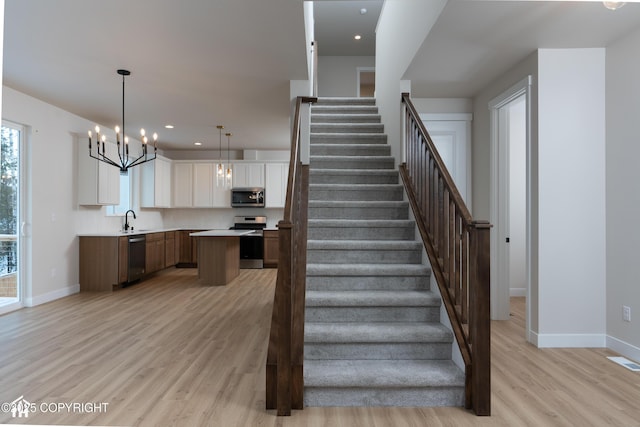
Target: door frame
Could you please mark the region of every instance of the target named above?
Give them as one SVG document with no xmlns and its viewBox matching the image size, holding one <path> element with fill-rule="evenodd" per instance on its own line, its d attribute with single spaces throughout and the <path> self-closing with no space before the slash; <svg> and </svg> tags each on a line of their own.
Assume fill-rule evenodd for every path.
<svg viewBox="0 0 640 427">
<path fill-rule="evenodd" d="M 495 320 L 505 320 L 509 318 L 510 311 L 509 302 L 509 283 L 508 279 L 509 267 L 508 249 L 504 240 L 508 235 L 508 201 L 507 192 L 509 188 L 508 179 L 503 179 L 509 172 L 508 141 L 504 134 L 504 125 L 500 112 L 502 108 L 521 96 L 525 95 L 526 125 L 526 241 L 526 253 L 525 257 L 527 290 L 526 295 L 526 326 L 527 340 L 530 341 L 531 307 L 531 202 L 532 198 L 531 161 L 531 93 L 532 77 L 529 75 L 503 92 L 488 103 L 490 114 L 490 173 L 491 177 L 490 198 L 490 220 L 494 227 L 494 231 L 491 235 L 490 249 L 491 263 L 491 318 Z"/>
</svg>

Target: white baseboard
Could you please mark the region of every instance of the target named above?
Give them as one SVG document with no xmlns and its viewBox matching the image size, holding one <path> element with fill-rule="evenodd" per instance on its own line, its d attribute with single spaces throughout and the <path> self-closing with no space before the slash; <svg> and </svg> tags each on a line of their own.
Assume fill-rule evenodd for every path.
<svg viewBox="0 0 640 427">
<path fill-rule="evenodd" d="M 527 295 L 527 289 L 525 288 L 510 288 L 510 297 L 526 297 Z"/>
<path fill-rule="evenodd" d="M 50 292 L 45 294 L 30 298 L 25 298 L 24 303 L 24 307 L 32 307 L 59 299 L 80 292 L 80 285 L 76 284 Z"/>
<path fill-rule="evenodd" d="M 536 334 L 530 331 L 530 336 L 534 339 L 530 341 L 539 348 L 603 348 L 607 347 L 606 335 L 602 334 Z"/>
<path fill-rule="evenodd" d="M 640 348 L 638 347 L 611 336 L 606 337 L 607 348 L 637 362 L 640 362 Z"/>
</svg>

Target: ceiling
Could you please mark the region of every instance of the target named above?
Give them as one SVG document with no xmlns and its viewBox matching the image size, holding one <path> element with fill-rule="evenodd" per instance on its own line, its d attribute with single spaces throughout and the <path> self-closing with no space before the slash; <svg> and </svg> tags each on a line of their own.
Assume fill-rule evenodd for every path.
<svg viewBox="0 0 640 427">
<path fill-rule="evenodd" d="M 384 0 L 364 1 L 337 1 L 314 1 L 314 28 L 315 38 L 317 42 L 319 55 L 328 56 L 375 56 L 375 31 Z M 361 40 L 355 40 L 354 35 L 361 35 Z"/>
<path fill-rule="evenodd" d="M 622 8 L 615 11 L 606 9 L 600 1 L 505 1 L 449 0 L 403 77 L 411 81 L 412 97 L 472 97 L 488 84 L 539 48 L 582 48 L 605 47 L 617 39 L 640 27 L 640 3 L 628 3 Z"/>
<path fill-rule="evenodd" d="M 307 80 L 305 39 L 302 0 L 108 0 L 5 0 L 5 20 L 3 84 L 110 128 L 122 122 L 122 81 L 116 70 L 124 67 L 133 73 L 126 80 L 126 131 L 134 135 L 140 127 L 160 133 L 159 146 L 163 149 L 218 149 L 218 123 L 233 133 L 231 149 L 287 149 L 289 145 L 289 80 Z M 418 97 L 470 97 L 539 47 L 602 47 L 640 26 L 640 4 L 629 4 L 615 12 L 605 9 L 601 3 L 449 0 L 404 77 L 412 81 L 412 93 Z M 321 55 L 375 55 L 374 32 L 382 2 L 324 0 L 315 3 L 316 37 Z M 353 39 L 355 32 L 364 35 L 358 44 Z M 164 129 L 165 124 L 174 124 L 174 130 Z M 203 143 L 201 148 L 194 147 L 196 140 Z M 359 14 L 362 7 L 368 9 L 365 15 Z"/>
<path fill-rule="evenodd" d="M 4 84 L 105 126 L 113 127 L 122 121 L 122 79 L 115 71 L 122 67 L 132 72 L 126 79 L 126 133 L 136 135 L 140 128 L 159 133 L 159 147 L 165 149 L 193 149 L 196 141 L 204 142 L 202 148 L 219 148 L 218 124 L 233 134 L 230 146 L 246 148 L 266 147 L 280 149 L 289 147 L 290 79 L 307 80 L 303 7 L 302 1 L 282 0 L 108 0 L 5 0 L 5 27 L 3 73 Z M 174 124 L 174 130 L 164 129 L 165 124 Z"/>
</svg>

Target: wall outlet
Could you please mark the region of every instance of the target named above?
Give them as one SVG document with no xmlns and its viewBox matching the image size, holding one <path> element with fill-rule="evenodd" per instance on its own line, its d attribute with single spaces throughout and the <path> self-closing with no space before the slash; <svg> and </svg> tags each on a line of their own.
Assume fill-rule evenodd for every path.
<svg viewBox="0 0 640 427">
<path fill-rule="evenodd" d="M 631 308 L 628 306 L 623 306 L 622 309 L 622 313 L 623 321 L 631 322 Z"/>
</svg>

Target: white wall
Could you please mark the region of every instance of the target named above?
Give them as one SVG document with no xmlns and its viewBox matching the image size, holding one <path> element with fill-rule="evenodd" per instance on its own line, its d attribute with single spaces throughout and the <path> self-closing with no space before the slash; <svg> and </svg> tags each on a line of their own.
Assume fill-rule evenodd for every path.
<svg viewBox="0 0 640 427">
<path fill-rule="evenodd" d="M 376 58 L 375 62 L 376 72 L 376 100 L 382 119 L 391 149 L 391 153 L 396 160 L 396 165 L 402 161 L 402 151 L 400 145 L 400 133 L 401 129 L 400 118 L 401 95 L 402 91 L 401 81 L 405 72 L 422 43 L 444 7 L 446 0 L 405 0 L 403 1 L 385 1 L 381 13 L 376 31 Z"/>
<path fill-rule="evenodd" d="M 563 346 L 596 347 L 605 345 L 604 335 L 606 331 L 605 306 L 606 295 L 605 240 L 605 84 L 605 49 L 540 49 L 538 55 L 538 94 L 539 134 L 538 138 L 539 264 L 539 346 Z"/>
<path fill-rule="evenodd" d="M 640 362 L 640 292 L 638 268 L 638 259 L 640 243 L 640 229 L 637 224 L 640 213 L 640 169 L 637 164 L 640 157 L 639 137 L 640 133 L 640 86 L 637 79 L 640 74 L 640 57 L 637 50 L 640 45 L 640 29 L 607 48 L 606 68 L 607 80 L 606 86 L 607 134 L 606 164 L 607 216 L 606 220 L 607 246 L 607 322 L 608 346 Z M 632 308 L 631 323 L 622 321 L 622 304 Z"/>
<path fill-rule="evenodd" d="M 375 57 L 371 56 L 319 56 L 318 61 L 318 96 L 323 97 L 357 97 L 358 92 L 357 78 L 358 80 L 358 67 L 373 67 L 375 64 Z M 321 52 L 321 46 L 319 46 L 319 52 Z"/>
<path fill-rule="evenodd" d="M 436 114 L 441 113 L 473 113 L 473 100 L 469 98 L 416 98 L 412 96 L 411 100 L 418 113 L 432 113 Z"/>
</svg>

